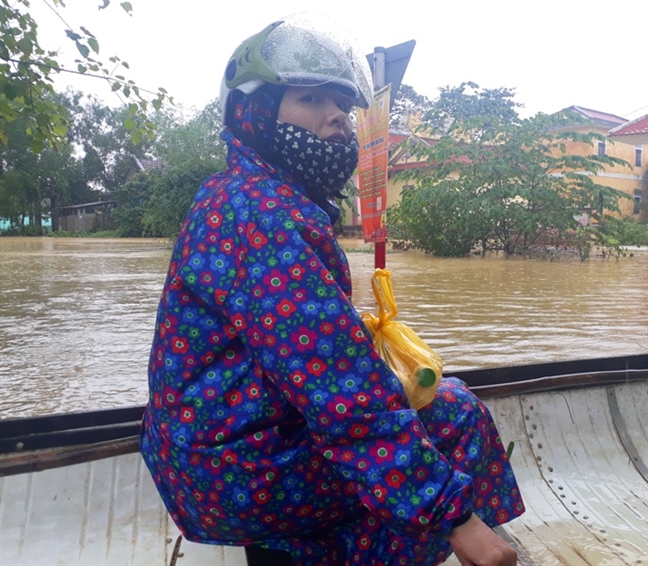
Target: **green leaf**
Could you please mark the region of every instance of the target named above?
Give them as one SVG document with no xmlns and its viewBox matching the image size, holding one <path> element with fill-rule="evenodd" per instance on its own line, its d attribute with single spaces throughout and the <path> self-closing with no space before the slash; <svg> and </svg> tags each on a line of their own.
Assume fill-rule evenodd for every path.
<svg viewBox="0 0 648 566">
<path fill-rule="evenodd" d="M 131 92 L 131 88 L 128 86 L 124 86 L 122 90 L 123 94 L 126 98 L 130 97 Z"/>
<path fill-rule="evenodd" d="M 24 37 L 18 41 L 17 44 L 18 47 L 22 53 L 20 58 L 24 58 L 28 59 L 31 55 L 34 47 L 34 43 L 30 38 Z"/>
<path fill-rule="evenodd" d="M 125 61 L 123 61 L 121 62 L 122 66 L 123 66 L 128 69 L 130 68 L 129 64 Z"/>
<path fill-rule="evenodd" d="M 138 105 L 135 103 L 130 103 L 128 106 L 128 110 L 131 115 L 136 115 L 139 109 Z"/>
<path fill-rule="evenodd" d="M 82 36 L 72 30 L 68 29 L 64 31 L 68 37 L 75 42 L 83 38 L 82 37 Z"/>
<path fill-rule="evenodd" d="M 52 130 L 55 135 L 59 137 L 63 137 L 67 132 L 68 128 L 63 124 L 62 123 L 58 123 Z"/>
<path fill-rule="evenodd" d="M 98 54 L 99 52 L 99 44 L 97 40 L 93 37 L 89 37 L 91 38 L 88 38 L 88 43 L 94 52 Z"/>
<path fill-rule="evenodd" d="M 7 60 L 10 56 L 9 52 L 4 41 L 0 40 L 0 59 Z"/>
<path fill-rule="evenodd" d="M 78 50 L 84 58 L 88 58 L 89 54 L 90 54 L 90 50 L 87 46 L 80 43 L 80 42 L 76 41 L 76 45 Z"/>
<path fill-rule="evenodd" d="M 95 37 L 88 29 L 83 26 L 80 26 L 80 29 L 88 36 L 93 38 Z"/>
<path fill-rule="evenodd" d="M 101 5 L 99 6 L 99 10 L 101 10 L 107 8 L 109 5 L 111 0 L 103 0 L 103 5 Z"/>
<path fill-rule="evenodd" d="M 133 130 L 132 130 L 130 135 L 132 143 L 136 145 L 140 144 L 142 140 L 142 133 L 139 129 L 135 129 Z"/>
<path fill-rule="evenodd" d="M 118 82 L 113 82 L 111 86 L 111 90 L 114 92 L 119 90 L 120 89 L 122 85 Z"/>
<path fill-rule="evenodd" d="M 126 118 L 123 123 L 126 130 L 129 131 L 133 130 L 137 127 L 137 123 L 134 119 L 130 118 Z"/>
<path fill-rule="evenodd" d="M 48 57 L 44 59 L 43 58 L 43 63 L 48 66 L 52 68 L 51 70 L 57 70 L 61 69 L 59 63 L 55 60 Z"/>
<path fill-rule="evenodd" d="M 130 2 L 123 2 L 119 5 L 130 15 L 132 15 L 132 6 Z"/>
<path fill-rule="evenodd" d="M 9 100 L 14 100 L 18 94 L 18 91 L 15 86 L 11 83 L 6 83 L 3 87 L 3 92 L 5 95 Z"/>
<path fill-rule="evenodd" d="M 44 129 L 49 129 L 50 121 L 50 116 L 44 112 L 40 112 L 36 117 L 36 121 L 41 128 Z"/>
<path fill-rule="evenodd" d="M 79 73 L 86 73 L 87 71 L 87 67 L 79 63 L 77 66 L 77 69 Z"/>
<path fill-rule="evenodd" d="M 43 151 L 44 147 L 44 143 L 42 140 L 32 139 L 31 144 L 31 148 L 33 152 L 37 154 Z"/>
</svg>

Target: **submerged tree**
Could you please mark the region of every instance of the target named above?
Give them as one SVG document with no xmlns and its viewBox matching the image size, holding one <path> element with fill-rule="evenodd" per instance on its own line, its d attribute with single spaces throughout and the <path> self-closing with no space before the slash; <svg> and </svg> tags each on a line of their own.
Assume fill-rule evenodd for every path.
<svg viewBox="0 0 648 566">
<path fill-rule="evenodd" d="M 443 88 L 439 98 L 425 115 L 419 130 L 437 141 L 431 144 L 413 143 L 410 148 L 410 155 L 432 166 L 407 175 L 415 179 L 415 187 L 403 193 L 400 204 L 389 211 L 388 223 L 392 232 L 428 252 L 444 256 L 466 256 L 475 248 L 501 250 L 508 254 L 524 253 L 542 238 L 550 235 L 563 234 L 577 226 L 576 215 L 584 209 L 590 210 L 595 220 L 600 220 L 605 210 L 618 210 L 618 201 L 626 194 L 595 182 L 592 177 L 608 165 L 625 164 L 622 160 L 605 156 L 581 156 L 567 154 L 567 141 L 591 144 L 603 137 L 595 133 L 585 134 L 570 131 L 569 126 L 577 125 L 578 117 L 564 114 L 553 116 L 539 114 L 526 120 L 519 117 L 513 91 L 509 89 L 481 89 L 473 83 L 465 83 L 455 88 Z"/>
</svg>

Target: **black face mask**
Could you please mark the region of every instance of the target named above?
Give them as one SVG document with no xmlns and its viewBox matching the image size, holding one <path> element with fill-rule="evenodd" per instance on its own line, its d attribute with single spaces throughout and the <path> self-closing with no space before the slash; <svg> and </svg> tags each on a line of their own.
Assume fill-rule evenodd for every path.
<svg viewBox="0 0 648 566">
<path fill-rule="evenodd" d="M 227 120 L 228 124 L 236 136 L 246 145 L 257 151 L 267 161 L 284 169 L 296 177 L 298 182 L 303 185 L 311 199 L 329 214 L 333 224 L 339 216 L 339 210 L 332 197 L 344 197 L 339 192 L 350 178 L 357 166 L 359 148 L 357 139 L 354 134 L 346 145 L 322 140 L 308 130 L 294 125 L 277 122 L 278 109 L 286 88 L 274 85 L 264 85 L 255 92 L 248 95 L 235 91 Z"/>
<path fill-rule="evenodd" d="M 280 165 L 291 172 L 308 189 L 327 196 L 333 195 L 342 189 L 355 170 L 358 162 L 358 152 L 359 148 L 357 138 L 353 134 L 347 144 L 343 144 L 324 141 L 306 129 L 290 124 L 278 123 L 275 132 L 271 147 L 273 155 Z"/>
</svg>

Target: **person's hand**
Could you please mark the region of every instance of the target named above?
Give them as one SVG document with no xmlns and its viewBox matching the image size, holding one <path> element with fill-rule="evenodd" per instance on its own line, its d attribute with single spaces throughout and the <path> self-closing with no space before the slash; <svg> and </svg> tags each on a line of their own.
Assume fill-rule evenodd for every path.
<svg viewBox="0 0 648 566">
<path fill-rule="evenodd" d="M 484 523 L 474 514 L 473 514 L 467 522 L 456 528 L 450 533 L 449 540 L 454 552 L 462 566 L 517 566 L 517 554 L 515 550 Z"/>
</svg>

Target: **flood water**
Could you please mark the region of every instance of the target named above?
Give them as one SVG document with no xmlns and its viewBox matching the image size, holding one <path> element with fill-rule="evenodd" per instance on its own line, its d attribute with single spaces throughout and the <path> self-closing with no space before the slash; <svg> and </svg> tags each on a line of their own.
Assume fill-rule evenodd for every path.
<svg viewBox="0 0 648 566">
<path fill-rule="evenodd" d="M 0 418 L 4 418 L 142 404 L 146 401 L 146 369 L 157 304 L 172 247 L 165 241 L 37 238 L 0 238 Z M 500 258 L 441 259 L 410 251 L 387 254 L 387 263 L 400 313 L 398 319 L 412 326 L 443 358 L 447 376 L 452 370 L 643 353 L 648 352 L 648 253 L 643 249 L 618 261 L 593 258 L 584 264 L 576 261 L 507 260 Z M 354 284 L 354 302 L 361 313 L 375 309 L 370 280 L 374 265 L 373 253 L 349 252 Z"/>
</svg>

